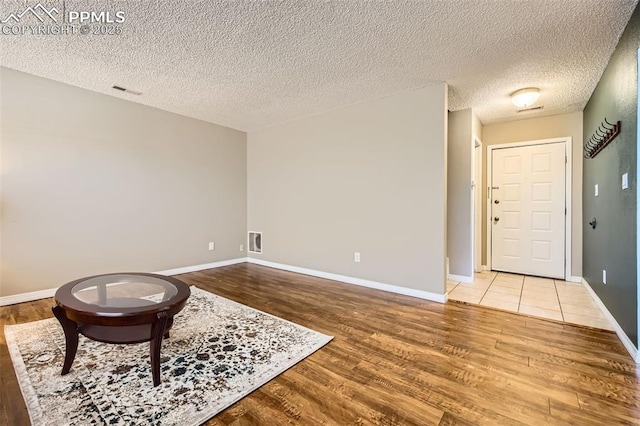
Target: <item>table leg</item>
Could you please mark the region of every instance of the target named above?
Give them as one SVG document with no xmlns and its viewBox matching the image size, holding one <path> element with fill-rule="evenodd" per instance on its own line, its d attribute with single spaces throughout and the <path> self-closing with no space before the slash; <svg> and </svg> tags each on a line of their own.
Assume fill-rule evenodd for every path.
<svg viewBox="0 0 640 426">
<path fill-rule="evenodd" d="M 52 309 L 53 313 L 60 323 L 64 331 L 66 344 L 65 354 L 65 358 L 61 374 L 64 375 L 69 372 L 76 355 L 78 344 L 78 328 L 77 323 L 67 318 L 63 308 L 56 304 Z"/>
<path fill-rule="evenodd" d="M 160 384 L 160 352 L 163 336 L 165 333 L 165 329 L 168 319 L 168 314 L 164 311 L 157 313 L 156 321 L 152 324 L 150 347 L 150 353 L 153 382 L 154 388 Z"/>
</svg>

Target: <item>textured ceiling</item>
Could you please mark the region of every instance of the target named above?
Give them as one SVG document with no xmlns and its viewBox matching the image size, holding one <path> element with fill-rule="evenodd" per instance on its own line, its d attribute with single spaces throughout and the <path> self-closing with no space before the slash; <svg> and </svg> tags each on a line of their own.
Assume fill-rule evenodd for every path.
<svg viewBox="0 0 640 426">
<path fill-rule="evenodd" d="M 483 124 L 583 110 L 638 0 L 604 0 L 402 1 L 395 2 L 333 1 L 80 1 L 41 1 L 65 11 L 124 11 L 126 18 L 121 35 L 0 35 L 1 62 L 3 66 L 241 130 L 252 130 L 443 81 L 450 83 L 449 109 L 456 110 L 473 107 Z M 508 94 L 529 85 L 540 87 L 543 111 L 517 114 Z M 1 0 L 0 20 L 38 2 Z M 144 93 L 139 97 L 110 89 L 115 84 Z M 24 15 L 20 24 L 38 23 L 33 16 Z"/>
</svg>

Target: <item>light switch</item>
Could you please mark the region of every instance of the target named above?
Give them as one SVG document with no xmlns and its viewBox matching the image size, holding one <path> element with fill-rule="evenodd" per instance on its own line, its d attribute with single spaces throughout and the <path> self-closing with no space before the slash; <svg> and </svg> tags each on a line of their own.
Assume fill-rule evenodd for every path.
<svg viewBox="0 0 640 426">
<path fill-rule="evenodd" d="M 598 197 L 599 195 L 599 189 L 598 184 L 595 184 L 595 188 L 594 193 L 595 191 L 595 196 Z"/>
<path fill-rule="evenodd" d="M 628 173 L 624 173 L 622 176 L 622 188 L 623 190 L 628 189 L 629 186 L 628 181 Z"/>
</svg>

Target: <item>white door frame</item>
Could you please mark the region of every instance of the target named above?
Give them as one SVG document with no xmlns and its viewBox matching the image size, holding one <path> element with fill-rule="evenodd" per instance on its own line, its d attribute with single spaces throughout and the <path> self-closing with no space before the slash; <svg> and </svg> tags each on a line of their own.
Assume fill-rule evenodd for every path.
<svg viewBox="0 0 640 426">
<path fill-rule="evenodd" d="M 491 145 L 487 145 L 487 208 L 486 213 L 487 239 L 486 243 L 487 251 L 487 266 L 490 271 L 492 267 L 492 259 L 491 244 L 492 240 L 491 209 L 492 165 L 492 155 L 494 149 L 512 148 L 516 147 L 540 145 L 554 143 L 565 143 L 565 205 L 566 209 L 565 222 L 565 280 L 570 281 L 572 276 L 571 273 L 571 254 L 572 202 L 572 158 L 573 146 L 572 137 L 562 137 L 556 138 Z"/>
<path fill-rule="evenodd" d="M 636 277 L 637 275 L 637 299 L 638 303 L 637 308 L 638 313 L 637 314 L 638 329 L 640 329 L 640 274 L 637 272 L 640 271 L 640 257 L 637 256 Z M 636 235 L 637 253 L 640 253 L 640 209 L 637 209 L 637 226 Z M 637 132 L 637 152 L 640 152 L 640 132 Z M 640 157 L 636 153 L 637 157 L 636 174 L 640 169 Z M 636 363 L 640 363 L 640 351 L 636 351 Z M 637 199 L 640 199 L 640 188 L 636 183 Z M 640 67 L 640 49 L 638 49 L 638 57 L 637 62 Z M 638 84 L 638 94 L 640 94 L 640 84 Z M 638 81 L 640 83 L 640 74 L 637 75 Z M 637 113 L 640 118 L 640 107 Z"/>
</svg>

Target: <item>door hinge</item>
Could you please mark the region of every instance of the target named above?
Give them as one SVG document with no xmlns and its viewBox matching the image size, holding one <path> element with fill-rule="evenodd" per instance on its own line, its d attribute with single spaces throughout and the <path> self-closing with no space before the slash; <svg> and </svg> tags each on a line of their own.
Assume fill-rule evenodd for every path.
<svg viewBox="0 0 640 426">
<path fill-rule="evenodd" d="M 565 164 L 569 163 L 568 162 L 568 159 L 566 155 L 565 156 Z"/>
<path fill-rule="evenodd" d="M 565 215 L 567 215 L 567 209 L 565 206 Z"/>
</svg>

